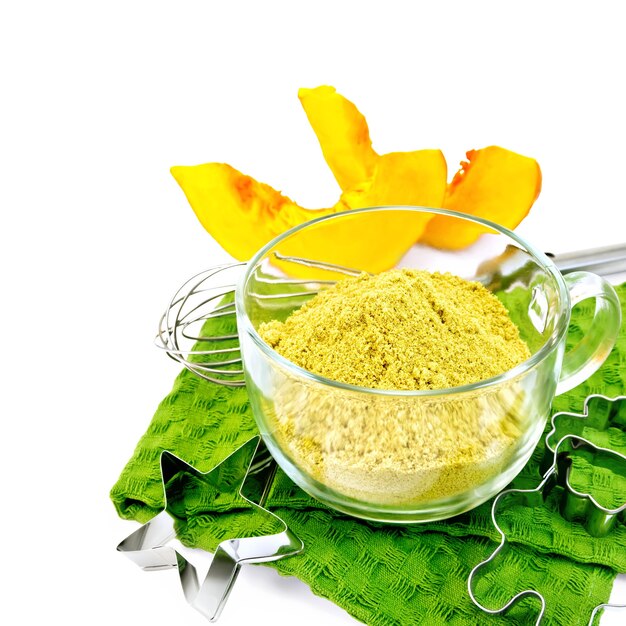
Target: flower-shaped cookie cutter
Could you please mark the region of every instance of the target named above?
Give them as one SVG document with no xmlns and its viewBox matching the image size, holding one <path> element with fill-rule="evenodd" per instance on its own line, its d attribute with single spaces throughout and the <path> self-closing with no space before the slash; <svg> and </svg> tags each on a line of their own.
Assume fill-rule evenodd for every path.
<svg viewBox="0 0 626 626">
<path fill-rule="evenodd" d="M 545 438 L 546 448 L 546 455 L 544 459 L 545 468 L 549 468 L 552 463 L 554 451 L 557 444 L 564 436 L 571 434 L 586 439 L 591 439 L 585 433 L 585 429 L 592 429 L 606 434 L 611 427 L 623 430 L 626 436 L 626 396 L 619 396 L 611 398 L 601 394 L 591 394 L 585 400 L 582 413 L 568 412 L 556 412 L 551 419 L 551 429 Z M 601 445 L 598 441 L 594 443 Z"/>
<path fill-rule="evenodd" d="M 564 436 L 573 435 L 604 448 L 603 442 L 596 438 L 608 439 L 609 429 L 614 428 L 622 430 L 626 436 L 626 396 L 610 398 L 601 394 L 592 394 L 585 399 L 582 413 L 566 412 L 556 412 L 551 419 L 551 429 L 545 438 L 546 448 L 541 470 L 545 473 L 553 461 L 556 447 Z M 598 506 L 591 506 L 591 502 L 570 485 L 568 480 L 567 489 L 563 491 L 561 501 L 561 515 L 569 521 L 578 520 L 582 522 L 589 534 L 596 537 L 604 536 L 610 532 L 622 512 L 615 514 L 609 509 Z M 591 438 L 591 431 L 596 434 Z"/>
<path fill-rule="evenodd" d="M 256 436 L 249 440 L 223 461 L 206 473 L 201 473 L 178 457 L 167 451 L 161 453 L 161 471 L 165 500 L 165 509 L 119 543 L 117 549 L 146 571 L 156 571 L 177 568 L 186 601 L 213 623 L 217 620 L 229 596 L 242 564 L 274 561 L 300 553 L 305 545 L 288 528 L 283 520 L 263 507 L 276 472 L 277 466 L 260 437 Z M 238 493 L 245 502 L 279 524 L 283 530 L 277 533 L 259 536 L 229 539 L 221 542 L 216 550 L 204 580 L 199 582 L 196 568 L 177 550 L 167 544 L 176 537 L 175 517 L 176 479 L 182 473 L 192 479 L 194 484 L 224 491 L 238 485 Z"/>
<path fill-rule="evenodd" d="M 527 490 L 517 489 L 504 490 L 493 501 L 491 512 L 492 523 L 500 535 L 500 544 L 488 558 L 478 564 L 471 570 L 468 580 L 468 592 L 473 603 L 484 612 L 493 615 L 502 615 L 521 599 L 529 597 L 537 598 L 541 604 L 541 609 L 534 626 L 540 626 L 546 610 L 546 600 L 540 592 L 534 589 L 526 589 L 516 594 L 501 607 L 493 609 L 483 605 L 475 596 L 477 581 L 494 569 L 497 558 L 509 545 L 506 534 L 498 522 L 498 510 L 517 505 L 532 507 L 543 506 L 545 500 L 554 487 L 559 486 L 567 493 L 576 498 L 578 504 L 577 513 L 585 519 L 594 521 L 584 525 L 593 529 L 600 529 L 600 535 L 612 528 L 618 516 L 626 510 L 626 500 L 620 507 L 608 508 L 600 504 L 592 494 L 583 493 L 574 489 L 570 483 L 570 472 L 572 465 L 572 453 L 576 451 L 584 451 L 590 454 L 594 459 L 609 458 L 620 464 L 620 473 L 626 478 L 626 456 L 609 449 L 600 447 L 581 437 L 574 435 L 566 435 L 560 439 L 554 448 L 552 465 L 545 473 L 540 483 L 536 488 Z M 587 624 L 591 625 L 599 612 L 606 609 L 621 610 L 626 609 L 626 604 L 604 603 L 594 607 Z"/>
</svg>

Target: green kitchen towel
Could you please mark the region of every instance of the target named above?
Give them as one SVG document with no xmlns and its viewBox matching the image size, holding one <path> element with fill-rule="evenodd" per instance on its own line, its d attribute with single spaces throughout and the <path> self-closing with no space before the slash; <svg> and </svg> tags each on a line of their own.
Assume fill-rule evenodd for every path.
<svg viewBox="0 0 626 626">
<path fill-rule="evenodd" d="M 503 617 L 484 614 L 471 603 L 466 587 L 469 570 L 493 551 L 499 538 L 490 518 L 491 501 L 457 518 L 431 524 L 396 526 L 365 522 L 331 510 L 305 494 L 279 470 L 266 505 L 281 517 L 306 545 L 303 554 L 268 564 L 283 574 L 298 576 L 316 593 L 335 602 L 359 620 L 377 626 L 507 624 L 533 624 L 539 603 L 524 599 Z M 559 514 L 554 499 L 549 497 L 544 508 L 511 507 L 501 517 L 512 546 L 498 561 L 496 569 L 481 580 L 476 592 L 484 605 L 498 607 L 522 589 L 535 588 L 547 598 L 545 624 L 565 625 L 586 624 L 593 607 L 607 600 L 617 572 L 626 572 L 626 527 L 621 523 L 607 538 L 590 538 L 579 523 L 566 522 Z M 168 396 L 161 402 L 146 432 L 110 494 L 120 517 L 145 522 L 162 509 L 164 503 L 159 461 L 162 450 L 168 450 L 205 473 L 258 432 L 252 416 L 245 388 L 230 388 L 210 383 L 183 369 Z M 178 530 L 185 545 L 213 550 L 222 539 L 258 533 L 259 517 L 252 509 L 244 510 L 231 494 L 224 494 L 218 510 L 190 507 Z M 626 376 L 626 334 L 623 329 L 616 346 L 603 367 L 583 385 L 555 399 L 554 410 L 581 411 L 585 397 L 592 392 L 613 396 L 623 393 Z M 529 489 L 537 485 L 544 441 L 511 486 Z M 579 304 L 573 315 L 567 342 L 578 341 L 593 310 L 591 302 Z M 220 318 L 207 322 L 209 334 L 225 334 L 234 330 L 234 318 Z M 626 309 L 626 284 L 618 288 L 622 307 Z"/>
</svg>

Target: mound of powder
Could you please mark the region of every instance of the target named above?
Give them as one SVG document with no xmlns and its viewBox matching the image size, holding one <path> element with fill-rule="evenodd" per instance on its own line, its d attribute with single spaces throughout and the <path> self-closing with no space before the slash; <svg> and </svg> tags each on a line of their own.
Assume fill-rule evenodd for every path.
<svg viewBox="0 0 626 626">
<path fill-rule="evenodd" d="M 422 270 L 400 269 L 375 275 L 363 274 L 355 278 L 347 278 L 320 292 L 283 322 L 273 321 L 259 326 L 259 335 L 282 356 L 309 371 L 336 381 L 370 388 L 404 390 L 442 389 L 477 382 L 505 372 L 529 358 L 530 352 L 502 303 L 485 286 L 448 273 L 433 273 Z"/>
</svg>

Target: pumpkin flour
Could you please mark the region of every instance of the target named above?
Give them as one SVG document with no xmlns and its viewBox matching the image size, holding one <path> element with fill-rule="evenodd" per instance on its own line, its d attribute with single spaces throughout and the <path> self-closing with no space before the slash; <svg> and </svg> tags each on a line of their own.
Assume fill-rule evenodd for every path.
<svg viewBox="0 0 626 626">
<path fill-rule="evenodd" d="M 363 274 L 355 279 L 343 280 L 318 294 L 283 322 L 273 321 L 259 327 L 260 336 L 281 355 L 307 370 L 337 381 L 369 388 L 407 390 L 442 389 L 481 381 L 513 368 L 531 355 L 502 303 L 480 283 L 468 281 L 453 275 L 405 269 L 385 272 L 374 276 Z"/>
<path fill-rule="evenodd" d="M 320 385 L 285 373 L 271 400 L 275 437 L 296 463 L 315 479 L 344 495 L 373 503 L 401 505 L 442 498 L 466 491 L 497 475 L 507 465 L 525 430 L 524 395 L 516 380 L 472 391 L 420 397 L 368 394 Z M 260 336 L 281 355 L 311 372 L 341 382 L 374 389 L 415 390 L 443 389 L 476 382 L 512 369 L 531 355 L 503 304 L 481 284 L 447 274 L 405 269 L 344 279 L 314 296 L 285 320 L 265 323 L 258 328 Z"/>
</svg>

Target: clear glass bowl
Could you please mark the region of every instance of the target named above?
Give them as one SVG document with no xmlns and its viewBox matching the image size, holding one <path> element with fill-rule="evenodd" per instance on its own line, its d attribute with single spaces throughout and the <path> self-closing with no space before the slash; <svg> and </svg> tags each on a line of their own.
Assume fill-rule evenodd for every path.
<svg viewBox="0 0 626 626">
<path fill-rule="evenodd" d="M 479 505 L 505 487 L 527 462 L 543 431 L 554 396 L 582 382 L 600 366 L 613 347 L 621 321 L 619 301 L 611 285 L 593 273 L 577 272 L 562 276 L 549 259 L 513 233 L 490 222 L 448 211 L 413 207 L 381 207 L 340 213 L 308 222 L 281 235 L 260 251 L 250 262 L 236 292 L 237 319 L 247 387 L 255 418 L 266 444 L 282 469 L 306 492 L 331 507 L 364 519 L 402 523 L 432 521 L 451 517 Z M 441 390 L 402 391 L 361 388 L 314 375 L 282 357 L 265 343 L 256 331 L 264 321 L 282 320 L 318 292 L 346 275 L 332 266 L 336 264 L 373 273 L 399 267 L 451 272 L 468 280 L 480 281 L 503 302 L 532 352 L 529 360 L 498 376 L 469 385 Z M 445 216 L 453 230 L 458 219 L 483 233 L 477 243 L 464 251 L 444 251 L 423 245 L 412 248 L 427 220 Z M 572 305 L 585 298 L 596 297 L 596 311 L 584 340 L 564 356 L 566 335 Z M 306 254 L 312 264 L 296 259 Z"/>
</svg>

